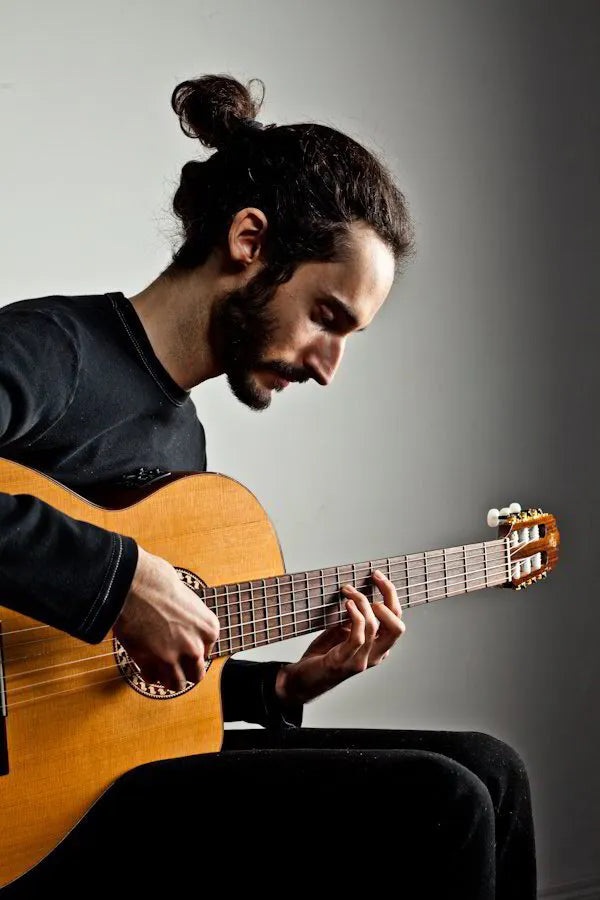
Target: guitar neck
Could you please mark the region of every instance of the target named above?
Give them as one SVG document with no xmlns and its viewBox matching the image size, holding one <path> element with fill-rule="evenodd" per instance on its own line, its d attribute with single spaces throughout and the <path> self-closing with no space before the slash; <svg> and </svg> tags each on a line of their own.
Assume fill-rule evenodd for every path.
<svg viewBox="0 0 600 900">
<path fill-rule="evenodd" d="M 489 541 L 343 565 L 206 588 L 200 591 L 202 598 L 217 615 L 220 622 L 220 635 L 211 657 L 227 655 L 322 630 L 330 625 L 350 621 L 340 589 L 345 584 L 351 584 L 373 601 L 379 594 L 370 577 L 374 569 L 379 569 L 394 583 L 402 608 L 409 608 L 441 599 L 504 584 L 510 580 L 510 550 L 506 538 Z"/>
</svg>

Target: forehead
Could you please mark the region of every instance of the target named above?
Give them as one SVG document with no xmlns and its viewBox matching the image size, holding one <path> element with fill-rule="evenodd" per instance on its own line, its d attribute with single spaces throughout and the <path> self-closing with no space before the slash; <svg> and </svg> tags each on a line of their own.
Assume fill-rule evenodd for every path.
<svg viewBox="0 0 600 900">
<path fill-rule="evenodd" d="M 334 297 L 351 310 L 361 327 L 368 324 L 386 299 L 393 284 L 395 270 L 393 253 L 371 228 L 361 223 L 354 223 L 351 228 L 346 250 L 342 259 L 334 262 L 318 262 L 306 264 L 304 268 L 304 275 L 314 297 Z"/>
</svg>

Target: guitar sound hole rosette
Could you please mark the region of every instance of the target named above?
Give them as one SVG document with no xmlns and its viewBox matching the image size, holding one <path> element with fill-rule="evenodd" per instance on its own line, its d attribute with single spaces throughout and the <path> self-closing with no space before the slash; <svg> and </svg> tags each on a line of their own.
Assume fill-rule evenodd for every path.
<svg viewBox="0 0 600 900">
<path fill-rule="evenodd" d="M 113 636 L 113 649 L 117 665 L 121 673 L 130 686 L 137 692 L 147 698 L 157 700 L 166 700 L 173 699 L 187 693 L 196 686 L 193 682 L 188 681 L 183 689 L 179 691 L 173 691 L 163 686 L 160 682 L 150 683 L 143 679 L 135 662 L 129 655 L 117 638 Z M 196 575 L 190 571 L 179 567 L 175 567 L 178 575 L 185 584 L 195 591 L 206 587 L 205 583 Z M 208 671 L 211 661 L 206 662 L 205 671 Z"/>
</svg>

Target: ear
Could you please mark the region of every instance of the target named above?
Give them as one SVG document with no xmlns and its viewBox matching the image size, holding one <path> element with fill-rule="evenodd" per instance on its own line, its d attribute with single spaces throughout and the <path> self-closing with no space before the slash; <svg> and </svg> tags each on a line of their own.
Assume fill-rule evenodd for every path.
<svg viewBox="0 0 600 900">
<path fill-rule="evenodd" d="M 255 208 L 245 208 L 237 212 L 230 226 L 228 234 L 228 244 L 231 260 L 245 267 L 257 262 L 263 255 L 264 246 L 268 224 L 268 220 L 262 210 Z"/>
</svg>

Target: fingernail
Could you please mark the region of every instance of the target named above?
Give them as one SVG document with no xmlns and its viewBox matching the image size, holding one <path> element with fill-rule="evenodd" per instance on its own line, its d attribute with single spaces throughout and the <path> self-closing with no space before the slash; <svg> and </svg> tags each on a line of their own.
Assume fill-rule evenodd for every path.
<svg viewBox="0 0 600 900">
<path fill-rule="evenodd" d="M 375 569 L 373 574 L 377 576 L 382 577 L 383 572 L 382 574 L 381 570 L 377 569 Z"/>
</svg>

